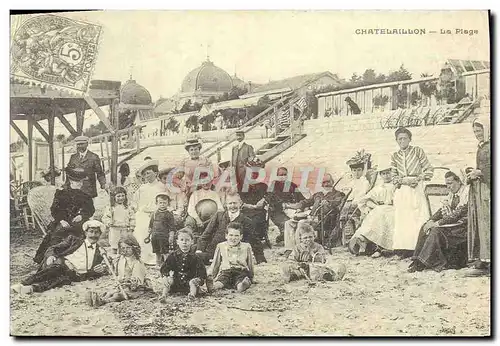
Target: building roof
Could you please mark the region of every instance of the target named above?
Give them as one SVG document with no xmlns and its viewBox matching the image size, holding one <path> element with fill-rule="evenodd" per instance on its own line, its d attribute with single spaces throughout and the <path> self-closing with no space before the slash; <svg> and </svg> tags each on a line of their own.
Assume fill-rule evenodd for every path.
<svg viewBox="0 0 500 346">
<path fill-rule="evenodd" d="M 182 83 L 181 88 L 181 93 L 187 93 L 199 91 L 216 92 L 229 92 L 233 86 L 233 81 L 230 75 L 222 69 L 216 66 L 210 60 L 205 61 L 198 67 L 187 74 Z"/>
<path fill-rule="evenodd" d="M 454 72 L 454 73 L 459 75 L 465 72 L 477 71 L 481 70 L 490 69 L 490 62 L 488 61 L 466 60 L 449 59 L 445 62 L 445 66 L 449 66 Z"/>
<path fill-rule="evenodd" d="M 55 89 L 49 86 L 44 87 L 14 80 L 10 80 L 10 112 L 12 120 L 26 120 L 29 118 L 33 118 L 37 120 L 42 120 L 53 114 L 54 109 L 63 115 L 75 113 L 76 110 L 80 109 L 84 111 L 91 108 L 84 100 L 83 96 L 77 96 L 66 91 Z M 97 80 L 92 80 L 88 93 L 98 105 L 100 107 L 112 104 L 113 100 L 119 97 L 120 82 Z"/>
<path fill-rule="evenodd" d="M 159 99 L 157 103 L 155 109 L 154 107 L 154 112 L 160 114 L 168 114 L 173 112 L 177 107 L 177 103 L 175 100 L 169 99 Z"/>
<path fill-rule="evenodd" d="M 148 105 L 152 103 L 152 99 L 150 93 L 146 88 L 139 84 L 135 80 L 131 79 L 124 83 L 120 91 L 120 101 L 125 104 L 140 105 Z"/>
<path fill-rule="evenodd" d="M 330 72 L 326 71 L 325 72 L 309 74 L 302 75 L 296 76 L 289 78 L 276 81 L 272 81 L 266 84 L 259 86 L 252 90 L 252 93 L 244 95 L 246 97 L 252 97 L 257 94 L 279 93 L 283 92 L 296 90 L 311 82 L 315 81 L 324 76 L 328 76 L 337 81 L 339 81 L 338 77 Z"/>
<path fill-rule="evenodd" d="M 254 97 L 242 99 L 237 99 L 226 101 L 210 104 L 205 104 L 199 112 L 200 117 L 203 117 L 213 112 L 221 110 L 230 109 L 239 109 L 249 107 L 258 104 L 258 101 L 262 98 L 259 96 Z M 272 95 L 268 97 L 270 100 L 274 100 L 280 97 L 280 95 Z"/>
</svg>

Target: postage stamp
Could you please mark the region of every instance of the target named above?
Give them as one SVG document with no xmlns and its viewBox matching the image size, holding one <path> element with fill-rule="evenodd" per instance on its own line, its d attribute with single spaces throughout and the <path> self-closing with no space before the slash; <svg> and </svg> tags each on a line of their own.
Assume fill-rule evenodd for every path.
<svg viewBox="0 0 500 346">
<path fill-rule="evenodd" d="M 13 34 L 11 53 L 12 60 L 11 67 L 11 76 L 18 79 L 52 86 L 76 92 L 86 92 L 90 82 L 95 64 L 97 55 L 99 40 L 102 30 L 101 26 L 56 15 L 40 15 L 25 21 Z"/>
</svg>

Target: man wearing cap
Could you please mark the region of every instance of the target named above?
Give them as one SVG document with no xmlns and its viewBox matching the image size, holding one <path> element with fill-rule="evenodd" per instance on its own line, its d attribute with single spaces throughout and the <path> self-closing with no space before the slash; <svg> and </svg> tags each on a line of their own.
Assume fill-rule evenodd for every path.
<svg viewBox="0 0 500 346">
<path fill-rule="evenodd" d="M 28 294 L 35 292 L 43 292 L 47 290 L 76 282 L 83 281 L 99 277 L 107 273 L 107 268 L 103 261 L 102 251 L 97 243 L 104 229 L 104 225 L 100 222 L 96 220 L 89 220 L 83 224 L 83 229 L 85 233 L 85 238 L 71 235 L 48 249 L 41 264 L 36 273 L 23 280 L 21 284 L 14 285 L 10 288 L 15 292 Z"/>
<path fill-rule="evenodd" d="M 34 259 L 35 263 L 41 263 L 47 249 L 70 235 L 83 239 L 84 235 L 82 228 L 82 224 L 88 220 L 93 215 L 95 211 L 92 199 L 89 195 L 82 191 L 83 181 L 87 176 L 85 171 L 80 168 L 66 168 L 66 177 L 70 184 L 65 184 L 63 188 L 56 191 L 54 197 L 51 208 L 51 214 L 54 220 L 49 226 L 47 235 L 44 238 L 38 249 Z"/>
<path fill-rule="evenodd" d="M 97 197 L 96 179 L 99 182 L 101 189 L 106 189 L 106 181 L 105 174 L 102 167 L 100 159 L 98 155 L 88 150 L 89 138 L 85 136 L 77 136 L 75 140 L 77 152 L 71 156 L 67 166 L 71 168 L 80 168 L 84 169 L 87 175 L 87 179 L 83 183 L 82 191 L 83 191 L 93 198 Z"/>
<path fill-rule="evenodd" d="M 238 130 L 236 133 L 236 138 L 238 142 L 232 149 L 232 155 L 231 166 L 235 169 L 238 186 L 238 188 L 240 191 L 245 177 L 246 169 L 246 165 L 249 159 L 253 158 L 255 156 L 254 149 L 251 145 L 249 145 L 244 141 L 245 137 L 244 131 Z"/>
</svg>

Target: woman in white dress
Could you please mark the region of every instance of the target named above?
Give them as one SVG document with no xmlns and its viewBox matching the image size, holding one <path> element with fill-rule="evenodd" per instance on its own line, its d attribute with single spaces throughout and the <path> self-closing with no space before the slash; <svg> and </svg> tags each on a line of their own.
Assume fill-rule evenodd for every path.
<svg viewBox="0 0 500 346">
<path fill-rule="evenodd" d="M 392 185 L 391 169 L 390 162 L 386 164 L 379 166 L 379 179 L 383 180 L 382 184 L 378 184 L 363 197 L 358 201 L 358 207 L 365 216 L 360 227 L 358 229 L 351 240 L 349 246 L 350 249 L 355 249 L 355 244 L 359 245 L 359 251 L 354 251 L 361 255 L 365 254 L 367 246 L 370 242 L 374 243 L 379 249 L 393 250 L 394 220 L 394 211 L 393 200 L 395 189 L 394 183 Z M 375 258 L 381 256 L 381 251 L 378 250 L 371 256 Z"/>
<path fill-rule="evenodd" d="M 407 257 L 411 256 L 417 242 L 419 233 L 421 226 L 430 218 L 428 204 L 424 191 L 424 180 L 430 180 L 432 177 L 432 167 L 428 160 L 424 151 L 419 147 L 410 145 L 412 138 L 412 134 L 408 129 L 401 127 L 396 130 L 395 135 L 400 150 L 392 154 L 391 160 L 392 176 L 393 182 L 396 188 L 394 196 L 394 206 L 395 210 L 393 248 L 399 252 L 403 257 Z"/>
<path fill-rule="evenodd" d="M 152 251 L 152 247 L 150 243 L 145 243 L 144 240 L 149 236 L 149 226 L 151 215 L 156 209 L 156 195 L 161 192 L 165 192 L 165 188 L 163 184 L 157 180 L 158 170 L 158 160 L 148 160 L 143 165 L 139 170 L 139 171 L 144 179 L 144 182 L 135 193 L 134 196 L 136 215 L 136 225 L 134 235 L 139 242 L 141 247 L 141 257 L 143 262 L 147 265 L 156 265 L 156 256 Z"/>
</svg>

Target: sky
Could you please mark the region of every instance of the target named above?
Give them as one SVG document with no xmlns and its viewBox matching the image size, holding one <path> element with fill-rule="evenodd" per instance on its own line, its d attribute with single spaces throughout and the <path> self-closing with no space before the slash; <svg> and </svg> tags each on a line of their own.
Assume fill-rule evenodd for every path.
<svg viewBox="0 0 500 346">
<path fill-rule="evenodd" d="M 220 68 L 247 81 L 262 83 L 302 74 L 329 71 L 347 79 L 355 72 L 361 74 L 370 67 L 378 73 L 387 73 L 398 68 L 402 63 L 417 78 L 422 73 L 437 74 L 446 59 L 489 60 L 488 15 L 486 11 L 392 11 L 337 11 L 120 11 L 63 13 L 67 17 L 91 22 L 102 25 L 103 31 L 93 78 L 126 82 L 131 74 L 135 80 L 149 90 L 155 102 L 160 96 L 169 97 L 178 92 L 183 79 L 192 70 L 200 66 L 207 56 Z M 355 30 L 372 28 L 427 29 L 427 35 L 358 35 Z M 441 29 L 468 29 L 479 30 L 476 35 L 439 34 Z M 87 115 L 85 127 L 99 120 L 90 111 Z M 61 124 L 56 123 L 56 133 L 66 133 Z M 11 142 L 18 138 L 11 129 Z M 74 125 L 74 116 L 68 116 L 68 120 Z M 428 34 L 434 29 L 437 34 Z"/>
</svg>

